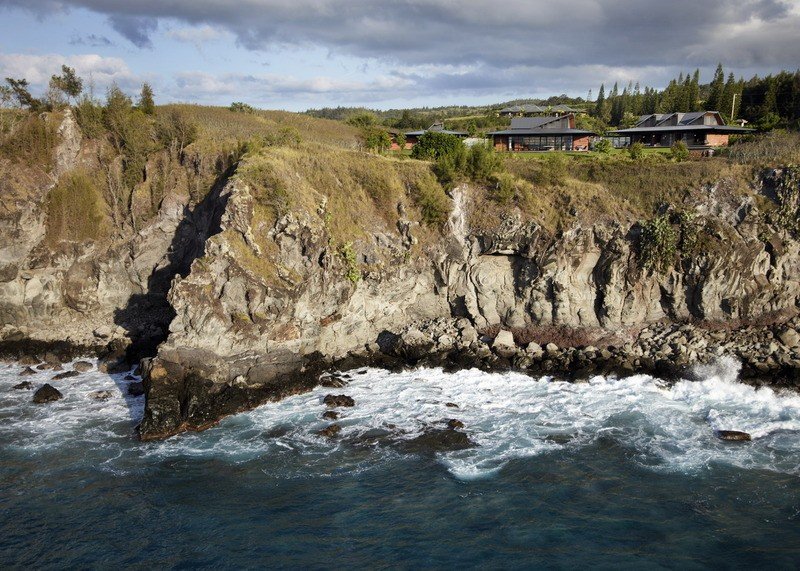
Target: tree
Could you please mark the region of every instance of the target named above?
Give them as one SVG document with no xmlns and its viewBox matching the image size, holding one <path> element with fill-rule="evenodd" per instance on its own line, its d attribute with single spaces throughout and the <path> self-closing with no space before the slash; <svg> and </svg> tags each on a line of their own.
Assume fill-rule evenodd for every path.
<svg viewBox="0 0 800 571">
<path fill-rule="evenodd" d="M 720 107 L 724 87 L 725 79 L 723 68 L 721 63 L 719 63 L 716 69 L 714 77 L 710 85 L 710 89 L 709 96 L 706 101 L 706 109 L 711 110 L 721 110 Z"/>
<path fill-rule="evenodd" d="M 83 90 L 83 80 L 77 75 L 74 69 L 62 64 L 61 68 L 62 74 L 52 76 L 49 84 L 52 89 L 64 94 L 69 100 L 77 100 Z"/>
<path fill-rule="evenodd" d="M 604 114 L 605 106 L 605 93 L 604 84 L 601 84 L 600 88 L 595 105 L 594 113 L 595 117 L 602 119 Z"/>
<path fill-rule="evenodd" d="M 362 128 L 360 136 L 362 143 L 365 149 L 381 153 L 386 152 L 391 146 L 391 138 L 388 132 L 384 129 L 374 126 L 366 126 Z"/>
<path fill-rule="evenodd" d="M 247 113 L 254 113 L 255 109 L 247 103 L 241 102 L 232 102 L 228 109 L 232 112 Z"/>
<path fill-rule="evenodd" d="M 33 97 L 28 89 L 29 83 L 25 78 L 17 79 L 6 77 L 5 80 L 11 92 L 11 96 L 17 103 L 19 107 L 27 108 L 32 111 L 40 111 L 43 105 L 41 101 Z"/>
<path fill-rule="evenodd" d="M 450 134 L 432 131 L 428 131 L 421 135 L 412 150 L 412 157 L 418 159 L 432 159 L 434 160 L 446 155 L 456 154 L 465 147 L 462 141 L 459 137 Z"/>
<path fill-rule="evenodd" d="M 13 93 L 12 89 L 8 86 L 4 85 L 0 85 L 0 107 L 6 107 L 10 105 L 12 101 L 13 97 Z"/>
<path fill-rule="evenodd" d="M 373 113 L 366 111 L 362 112 L 356 113 L 347 118 L 346 123 L 355 127 L 362 128 L 372 126 L 377 124 L 377 117 Z"/>
<path fill-rule="evenodd" d="M 406 140 L 406 136 L 404 132 L 400 131 L 398 131 L 395 135 L 395 140 L 401 151 L 405 149 Z"/>
<path fill-rule="evenodd" d="M 155 110 L 154 94 L 151 87 L 148 83 L 143 83 L 137 107 L 144 113 L 148 115 L 155 115 Z"/>
</svg>

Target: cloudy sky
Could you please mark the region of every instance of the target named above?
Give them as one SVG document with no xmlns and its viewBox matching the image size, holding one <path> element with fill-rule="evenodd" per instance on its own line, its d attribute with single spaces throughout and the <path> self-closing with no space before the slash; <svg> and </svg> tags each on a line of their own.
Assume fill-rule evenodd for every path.
<svg viewBox="0 0 800 571">
<path fill-rule="evenodd" d="M 92 81 L 99 96 L 112 81 L 134 94 L 144 80 L 153 84 L 158 101 L 184 101 L 225 105 L 240 100 L 259 107 L 298 110 L 321 106 L 358 105 L 380 108 L 486 103 L 564 93 L 586 97 L 589 88 L 596 95 L 599 84 L 634 81 L 660 88 L 680 71 L 700 67 L 703 81 L 708 81 L 718 61 L 742 77 L 800 67 L 800 0 L 464 0 L 0 0 L 0 77 L 25 77 L 39 90 L 64 62 Z"/>
</svg>

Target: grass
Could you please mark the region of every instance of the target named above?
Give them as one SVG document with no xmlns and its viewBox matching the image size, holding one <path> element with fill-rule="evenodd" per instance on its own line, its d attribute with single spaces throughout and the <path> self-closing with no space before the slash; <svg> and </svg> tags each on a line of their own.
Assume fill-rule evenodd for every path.
<svg viewBox="0 0 800 571">
<path fill-rule="evenodd" d="M 47 172 L 52 170 L 54 163 L 54 151 L 57 144 L 57 129 L 61 119 L 60 114 L 52 114 L 47 116 L 32 114 L 28 114 L 22 117 L 4 112 L 3 117 L 10 125 L 5 133 L 0 136 L 0 156 L 15 163 L 19 163 L 32 168 L 40 168 Z"/>
<path fill-rule="evenodd" d="M 84 171 L 74 171 L 62 177 L 61 181 L 49 193 L 46 203 L 47 218 L 46 229 L 46 242 L 52 246 L 64 241 L 79 242 L 93 241 L 101 239 L 108 235 L 110 230 L 110 222 L 102 192 L 90 175 Z"/>
</svg>

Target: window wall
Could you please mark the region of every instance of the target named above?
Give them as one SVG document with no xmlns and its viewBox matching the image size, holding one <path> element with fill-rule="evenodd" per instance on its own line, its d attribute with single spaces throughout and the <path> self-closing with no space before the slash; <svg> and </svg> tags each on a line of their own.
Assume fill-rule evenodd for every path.
<svg viewBox="0 0 800 571">
<path fill-rule="evenodd" d="M 573 143 L 573 139 L 572 135 L 557 135 L 555 136 L 517 136 L 511 137 L 511 148 L 518 151 L 537 151 L 560 150 L 572 150 Z"/>
</svg>

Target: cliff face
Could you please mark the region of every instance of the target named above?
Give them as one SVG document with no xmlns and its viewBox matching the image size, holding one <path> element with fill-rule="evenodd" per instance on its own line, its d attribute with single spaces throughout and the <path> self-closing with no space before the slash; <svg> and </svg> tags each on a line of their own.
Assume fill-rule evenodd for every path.
<svg viewBox="0 0 800 571">
<path fill-rule="evenodd" d="M 477 188 L 465 184 L 452 191 L 449 220 L 435 240 L 415 237 L 425 229 L 400 215 L 395 225 L 379 224 L 354 245 L 350 260 L 333 246 L 323 195 L 315 210 L 295 208 L 266 224 L 258 215 L 258 201 L 245 180 L 235 178 L 222 190 L 227 204 L 218 233 L 208 240 L 205 256 L 195 261 L 187 277 L 175 281 L 168 297 L 176 312 L 168 338 L 147 368 L 148 402 L 141 433 L 144 439 L 207 426 L 222 416 L 313 386 L 320 370 L 340 362 L 381 362 L 389 355 L 407 363 L 438 353 L 469 364 L 496 359 L 479 339 L 478 331 L 500 327 L 518 332 L 552 325 L 599 332 L 624 340 L 651 323 L 672 322 L 781 323 L 797 313 L 800 300 L 800 244 L 783 231 L 765 225 L 753 194 L 732 193 L 721 184 L 706 189 L 699 199 L 683 206 L 692 210 L 692 228 L 699 231 L 701 239 L 666 272 L 644 271 L 641 267 L 641 228 L 607 221 L 585 225 L 578 221 L 564 232 L 553 235 L 511 208 L 491 232 L 476 230 L 469 223 L 487 206 Z M 395 208 L 402 214 L 413 207 L 404 197 Z M 349 279 L 353 263 L 362 271 L 362 279 Z"/>
<path fill-rule="evenodd" d="M 19 340 L 64 341 L 80 346 L 131 345 L 134 355 L 158 346 L 157 356 L 145 362 L 146 410 L 140 431 L 143 438 L 156 438 L 211 425 L 221 417 L 314 386 L 324 368 L 366 363 L 390 366 L 423 362 L 549 370 L 584 369 L 588 359 L 617 360 L 628 368 L 653 368 L 658 360 L 688 363 L 721 354 L 702 335 L 670 330 L 669 325 L 692 322 L 735 329 L 755 326 L 775 329 L 752 334 L 761 341 L 740 354 L 763 374 L 778 366 L 800 368 L 796 315 L 800 306 L 800 247 L 790 223 L 797 208 L 797 181 L 781 171 L 769 172 L 747 188 L 720 177 L 681 195 L 659 218 L 667 248 L 653 249 L 654 234 L 633 215 L 632 197 L 614 202 L 598 184 L 582 187 L 565 200 L 570 188 L 533 187 L 527 200 L 495 201 L 487 185 L 461 184 L 446 195 L 426 164 L 314 146 L 300 148 L 275 146 L 249 155 L 230 168 L 218 158 L 164 152 L 148 160 L 143 179 L 121 211 L 103 196 L 75 196 L 75 188 L 91 188 L 91 179 L 73 187 L 66 183 L 85 172 L 118 175 L 119 161 L 104 161 L 96 142 L 83 141 L 69 113 L 58 123 L 59 141 L 51 170 L 25 169 L 0 159 L 0 322 L 3 342 Z M 545 330 L 571 330 L 557 348 L 519 348 Z M 567 213 L 558 228 L 543 223 L 554 216 L 534 207 L 562 202 Z M 500 328 L 513 332 L 512 346 L 486 345 Z M 779 359 L 764 355 L 779 335 L 786 350 Z M 696 340 L 696 348 L 683 352 L 668 346 L 684 337 Z M 789 184 L 793 203 L 781 200 L 776 191 Z M 566 345 L 597 345 L 577 355 Z M 82 201 L 77 209 L 59 204 L 68 199 Z M 648 267 L 647 251 L 662 252 Z M 638 339 L 653 357 L 630 345 Z M 615 353 L 603 346 L 627 347 Z M 578 191 L 591 193 L 582 203 Z"/>
</svg>

